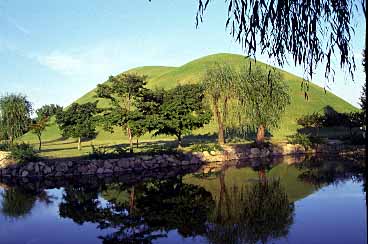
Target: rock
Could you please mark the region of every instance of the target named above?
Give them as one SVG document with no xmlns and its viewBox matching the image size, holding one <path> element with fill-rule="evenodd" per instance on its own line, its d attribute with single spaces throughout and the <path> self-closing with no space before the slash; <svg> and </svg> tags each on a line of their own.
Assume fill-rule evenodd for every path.
<svg viewBox="0 0 368 244">
<path fill-rule="evenodd" d="M 103 172 L 105 174 L 112 174 L 113 172 L 113 170 L 111 169 L 105 168 Z"/>
<path fill-rule="evenodd" d="M 185 160 L 181 162 L 182 163 L 180 164 L 185 166 L 190 164 L 190 162 Z"/>
<path fill-rule="evenodd" d="M 113 168 L 113 172 L 121 172 L 125 170 L 117 166 L 116 166 Z"/>
<path fill-rule="evenodd" d="M 122 168 L 129 168 L 129 161 L 125 160 L 126 159 L 122 159 L 118 161 L 118 166 Z"/>
<path fill-rule="evenodd" d="M 51 173 L 52 171 L 51 167 L 45 165 L 43 171 L 44 174 L 46 175 Z"/>
<path fill-rule="evenodd" d="M 67 165 L 69 166 L 67 167 L 72 167 L 73 166 L 73 162 L 72 161 L 68 161 Z"/>
<path fill-rule="evenodd" d="M 112 169 L 113 167 L 113 166 L 109 161 L 105 161 L 104 164 L 104 168 L 107 169 Z"/>
<path fill-rule="evenodd" d="M 97 166 L 93 164 L 89 165 L 88 165 L 87 169 L 88 167 L 88 171 L 95 172 L 96 172 L 97 168 Z"/>
<path fill-rule="evenodd" d="M 26 177 L 30 174 L 29 173 L 27 170 L 23 170 L 21 174 L 22 177 Z"/>
<path fill-rule="evenodd" d="M 58 163 L 56 164 L 56 168 L 55 168 L 57 172 L 66 172 L 68 170 L 68 166 L 67 163 L 63 162 Z"/>
<path fill-rule="evenodd" d="M 82 174 L 86 174 L 87 173 L 89 169 L 88 166 L 83 166 L 85 165 L 81 166 L 78 168 L 78 172 L 80 172 Z"/>
<path fill-rule="evenodd" d="M 200 159 L 196 157 L 192 157 L 192 160 L 191 158 L 190 163 L 195 164 L 200 164 L 201 162 L 201 160 Z"/>
<path fill-rule="evenodd" d="M 34 171 L 37 175 L 40 171 L 40 169 L 38 163 L 36 163 L 34 167 Z"/>
<path fill-rule="evenodd" d="M 205 158 L 207 158 L 211 156 L 209 152 L 207 151 L 203 151 L 202 154 Z"/>
<path fill-rule="evenodd" d="M 209 151 L 210 155 L 214 156 L 218 155 L 218 152 L 214 151 L 210 151 L 210 153 Z"/>
<path fill-rule="evenodd" d="M 29 171 L 33 171 L 34 169 L 34 164 L 35 163 L 31 162 L 27 164 L 26 169 Z"/>
<path fill-rule="evenodd" d="M 263 148 L 261 151 L 260 156 L 263 157 L 267 157 L 270 153 L 270 152 L 267 148 Z"/>
<path fill-rule="evenodd" d="M 63 173 L 59 171 L 55 173 L 55 177 L 59 177 L 63 176 Z"/>
<path fill-rule="evenodd" d="M 98 168 L 96 172 L 98 174 L 103 174 L 104 173 L 104 169 L 102 168 Z"/>
<path fill-rule="evenodd" d="M 144 155 L 140 157 L 142 160 L 147 161 L 152 159 L 153 157 L 148 155 Z"/>
<path fill-rule="evenodd" d="M 259 157 L 260 156 L 260 152 L 262 152 L 257 148 L 251 148 L 250 151 L 251 157 Z"/>
</svg>

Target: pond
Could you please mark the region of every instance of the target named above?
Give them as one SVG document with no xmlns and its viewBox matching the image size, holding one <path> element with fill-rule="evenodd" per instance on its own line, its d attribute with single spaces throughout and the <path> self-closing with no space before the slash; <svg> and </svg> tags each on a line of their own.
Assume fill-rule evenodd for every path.
<svg viewBox="0 0 368 244">
<path fill-rule="evenodd" d="M 222 167 L 214 167 L 205 174 L 202 169 L 189 168 L 181 171 L 162 172 L 156 176 L 130 175 L 112 178 L 83 177 L 64 180 L 50 180 L 28 181 L 4 180 L 0 185 L 0 242 L 8 244 L 19 243 L 35 244 L 94 243 L 276 243 L 367 243 L 365 183 L 363 163 L 358 161 L 312 157 L 298 162 L 288 159 L 282 159 L 277 162 L 254 162 L 250 163 L 234 162 Z"/>
</svg>

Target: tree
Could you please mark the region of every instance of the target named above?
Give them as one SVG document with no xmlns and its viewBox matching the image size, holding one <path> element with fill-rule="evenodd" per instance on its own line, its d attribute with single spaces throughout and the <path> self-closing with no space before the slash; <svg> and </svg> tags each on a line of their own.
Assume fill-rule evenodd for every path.
<svg viewBox="0 0 368 244">
<path fill-rule="evenodd" d="M 365 82 L 362 88 L 362 91 L 360 99 L 360 105 L 364 113 L 367 113 L 367 108 L 368 106 L 366 98 L 366 84 Z"/>
<path fill-rule="evenodd" d="M 2 133 L 13 145 L 14 139 L 24 134 L 27 130 L 29 126 L 31 120 L 30 115 L 32 111 L 32 106 L 25 96 L 21 95 L 12 94 L 5 96 L 0 98 L 0 128 L 2 131 Z"/>
<path fill-rule="evenodd" d="M 244 70 L 239 73 L 238 85 L 237 86 L 238 95 L 244 105 L 244 109 L 251 123 L 257 126 L 257 132 L 256 141 L 258 144 L 264 142 L 265 133 L 265 129 L 268 129 L 278 127 L 278 123 L 280 120 L 282 112 L 283 112 L 288 104 L 290 104 L 290 99 L 287 86 L 281 79 L 280 73 L 275 70 L 267 70 L 258 65 L 250 70 L 252 71 Z"/>
<path fill-rule="evenodd" d="M 45 130 L 48 125 L 48 120 L 49 122 L 50 117 L 62 112 L 63 108 L 61 106 L 53 104 L 49 104 L 51 105 L 44 105 L 40 108 L 36 110 L 37 117 L 36 118 L 32 120 L 32 123 L 30 127 L 32 132 L 38 137 L 39 143 L 39 151 L 41 150 L 42 142 L 42 134 Z"/>
<path fill-rule="evenodd" d="M 218 126 L 218 143 L 221 145 L 225 144 L 225 140 L 224 133 L 225 126 L 224 124 L 227 118 L 227 114 L 229 113 L 229 103 L 231 98 L 234 97 L 235 92 L 235 88 L 234 84 L 235 80 L 235 73 L 229 64 L 216 64 L 207 70 L 202 82 L 203 87 L 207 98 L 211 104 L 212 111 L 216 118 Z"/>
<path fill-rule="evenodd" d="M 128 126 L 131 130 L 132 137 L 136 137 L 136 146 L 138 149 L 139 138 L 143 135 L 148 132 L 149 122 L 146 118 L 141 112 L 137 111 L 134 111 L 129 114 L 128 122 Z"/>
<path fill-rule="evenodd" d="M 180 85 L 168 91 L 164 96 L 163 102 L 160 107 L 158 119 L 156 122 L 156 131 L 154 135 L 164 134 L 177 136 L 178 142 L 178 147 L 181 147 L 182 143 L 182 136 L 192 131 L 193 130 L 201 127 L 209 122 L 211 118 L 211 114 L 203 105 L 203 101 L 204 97 L 202 88 L 199 85 L 191 84 Z"/>
<path fill-rule="evenodd" d="M 127 130 L 129 140 L 130 148 L 130 152 L 133 152 L 132 132 L 130 127 L 129 118 L 129 114 L 134 110 L 132 105 L 137 96 L 143 91 L 146 84 L 146 77 L 133 74 L 121 74 L 117 76 L 110 76 L 107 84 L 98 84 L 96 93 L 98 97 L 108 99 L 110 102 L 110 107 L 105 109 L 104 118 L 104 128 L 112 132 L 113 130 L 113 126 L 115 125 Z"/>
<path fill-rule="evenodd" d="M 40 118 L 49 118 L 55 115 L 63 110 L 63 107 L 60 106 L 55 104 L 46 104 L 48 105 L 44 105 L 40 108 L 36 110 L 37 117 Z"/>
<path fill-rule="evenodd" d="M 230 29 L 230 34 L 243 48 L 249 55 L 255 57 L 257 51 L 274 58 L 279 66 L 283 66 L 291 57 L 295 65 L 302 63 L 311 78 L 314 71 L 319 63 L 325 63 L 325 74 L 326 78 L 335 71 L 331 68 L 331 54 L 339 56 L 340 68 L 347 68 L 352 77 L 355 69 L 354 53 L 351 47 L 351 35 L 354 31 L 353 19 L 357 5 L 356 1 L 352 0 L 348 0 L 296 1 L 264 0 L 246 1 L 242 0 L 225 0 L 228 6 L 226 8 L 227 16 L 226 27 Z M 210 4 L 214 2 L 210 0 L 198 0 L 198 7 L 196 19 L 197 26 L 203 21 L 203 17 Z M 366 0 L 361 0 L 360 2 L 366 19 L 367 14 L 366 9 Z"/>
<path fill-rule="evenodd" d="M 46 128 L 48 124 L 48 117 L 40 117 L 42 118 L 38 118 L 34 119 L 30 127 L 33 134 L 34 133 L 36 135 L 39 141 L 39 151 L 41 151 L 42 141 L 42 137 L 41 139 L 42 134 Z"/>
<path fill-rule="evenodd" d="M 59 127 L 62 132 L 63 136 L 68 137 L 78 138 L 78 150 L 81 150 L 81 138 L 85 137 L 86 138 L 90 138 L 96 135 L 96 120 L 95 116 L 99 111 L 97 108 L 97 101 L 93 103 L 89 102 L 90 103 L 81 104 L 73 103 L 68 109 L 64 111 L 60 111 L 56 116 L 56 121 Z"/>
<path fill-rule="evenodd" d="M 298 119 L 297 120 L 297 124 L 302 126 L 305 128 L 311 127 L 312 128 L 316 128 L 317 130 L 317 137 L 319 134 L 319 128 L 323 126 L 325 123 L 326 116 L 324 115 L 322 115 L 316 112 L 311 113 L 313 114 L 306 115 Z"/>
</svg>

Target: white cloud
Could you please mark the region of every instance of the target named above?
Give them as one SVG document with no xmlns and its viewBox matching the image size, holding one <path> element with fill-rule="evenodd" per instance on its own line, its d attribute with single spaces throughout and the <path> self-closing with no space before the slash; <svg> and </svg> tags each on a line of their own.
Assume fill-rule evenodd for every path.
<svg viewBox="0 0 368 244">
<path fill-rule="evenodd" d="M 82 61 L 77 57 L 67 54 L 62 53 L 57 51 L 54 51 L 49 54 L 43 55 L 39 55 L 36 57 L 38 62 L 42 65 L 46 66 L 51 69 L 65 75 L 71 75 L 80 74 L 82 71 Z"/>
</svg>

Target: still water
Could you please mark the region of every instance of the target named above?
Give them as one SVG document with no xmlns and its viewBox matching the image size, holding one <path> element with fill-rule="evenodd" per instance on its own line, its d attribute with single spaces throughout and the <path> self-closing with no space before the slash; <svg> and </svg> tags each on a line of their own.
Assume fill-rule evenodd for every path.
<svg viewBox="0 0 368 244">
<path fill-rule="evenodd" d="M 288 159 L 284 159 L 274 162 L 232 163 L 225 167 L 213 166 L 210 173 L 204 174 L 204 168 L 196 169 L 190 168 L 177 172 L 169 171 L 154 175 L 130 175 L 111 178 L 83 178 L 65 180 L 21 182 L 6 180 L 0 184 L 0 243 L 8 244 L 23 243 L 31 244 L 112 243 L 309 243 L 367 243 L 366 214 L 366 202 L 364 188 L 363 166 L 362 162 L 332 159 L 310 158 L 298 162 Z"/>
</svg>

